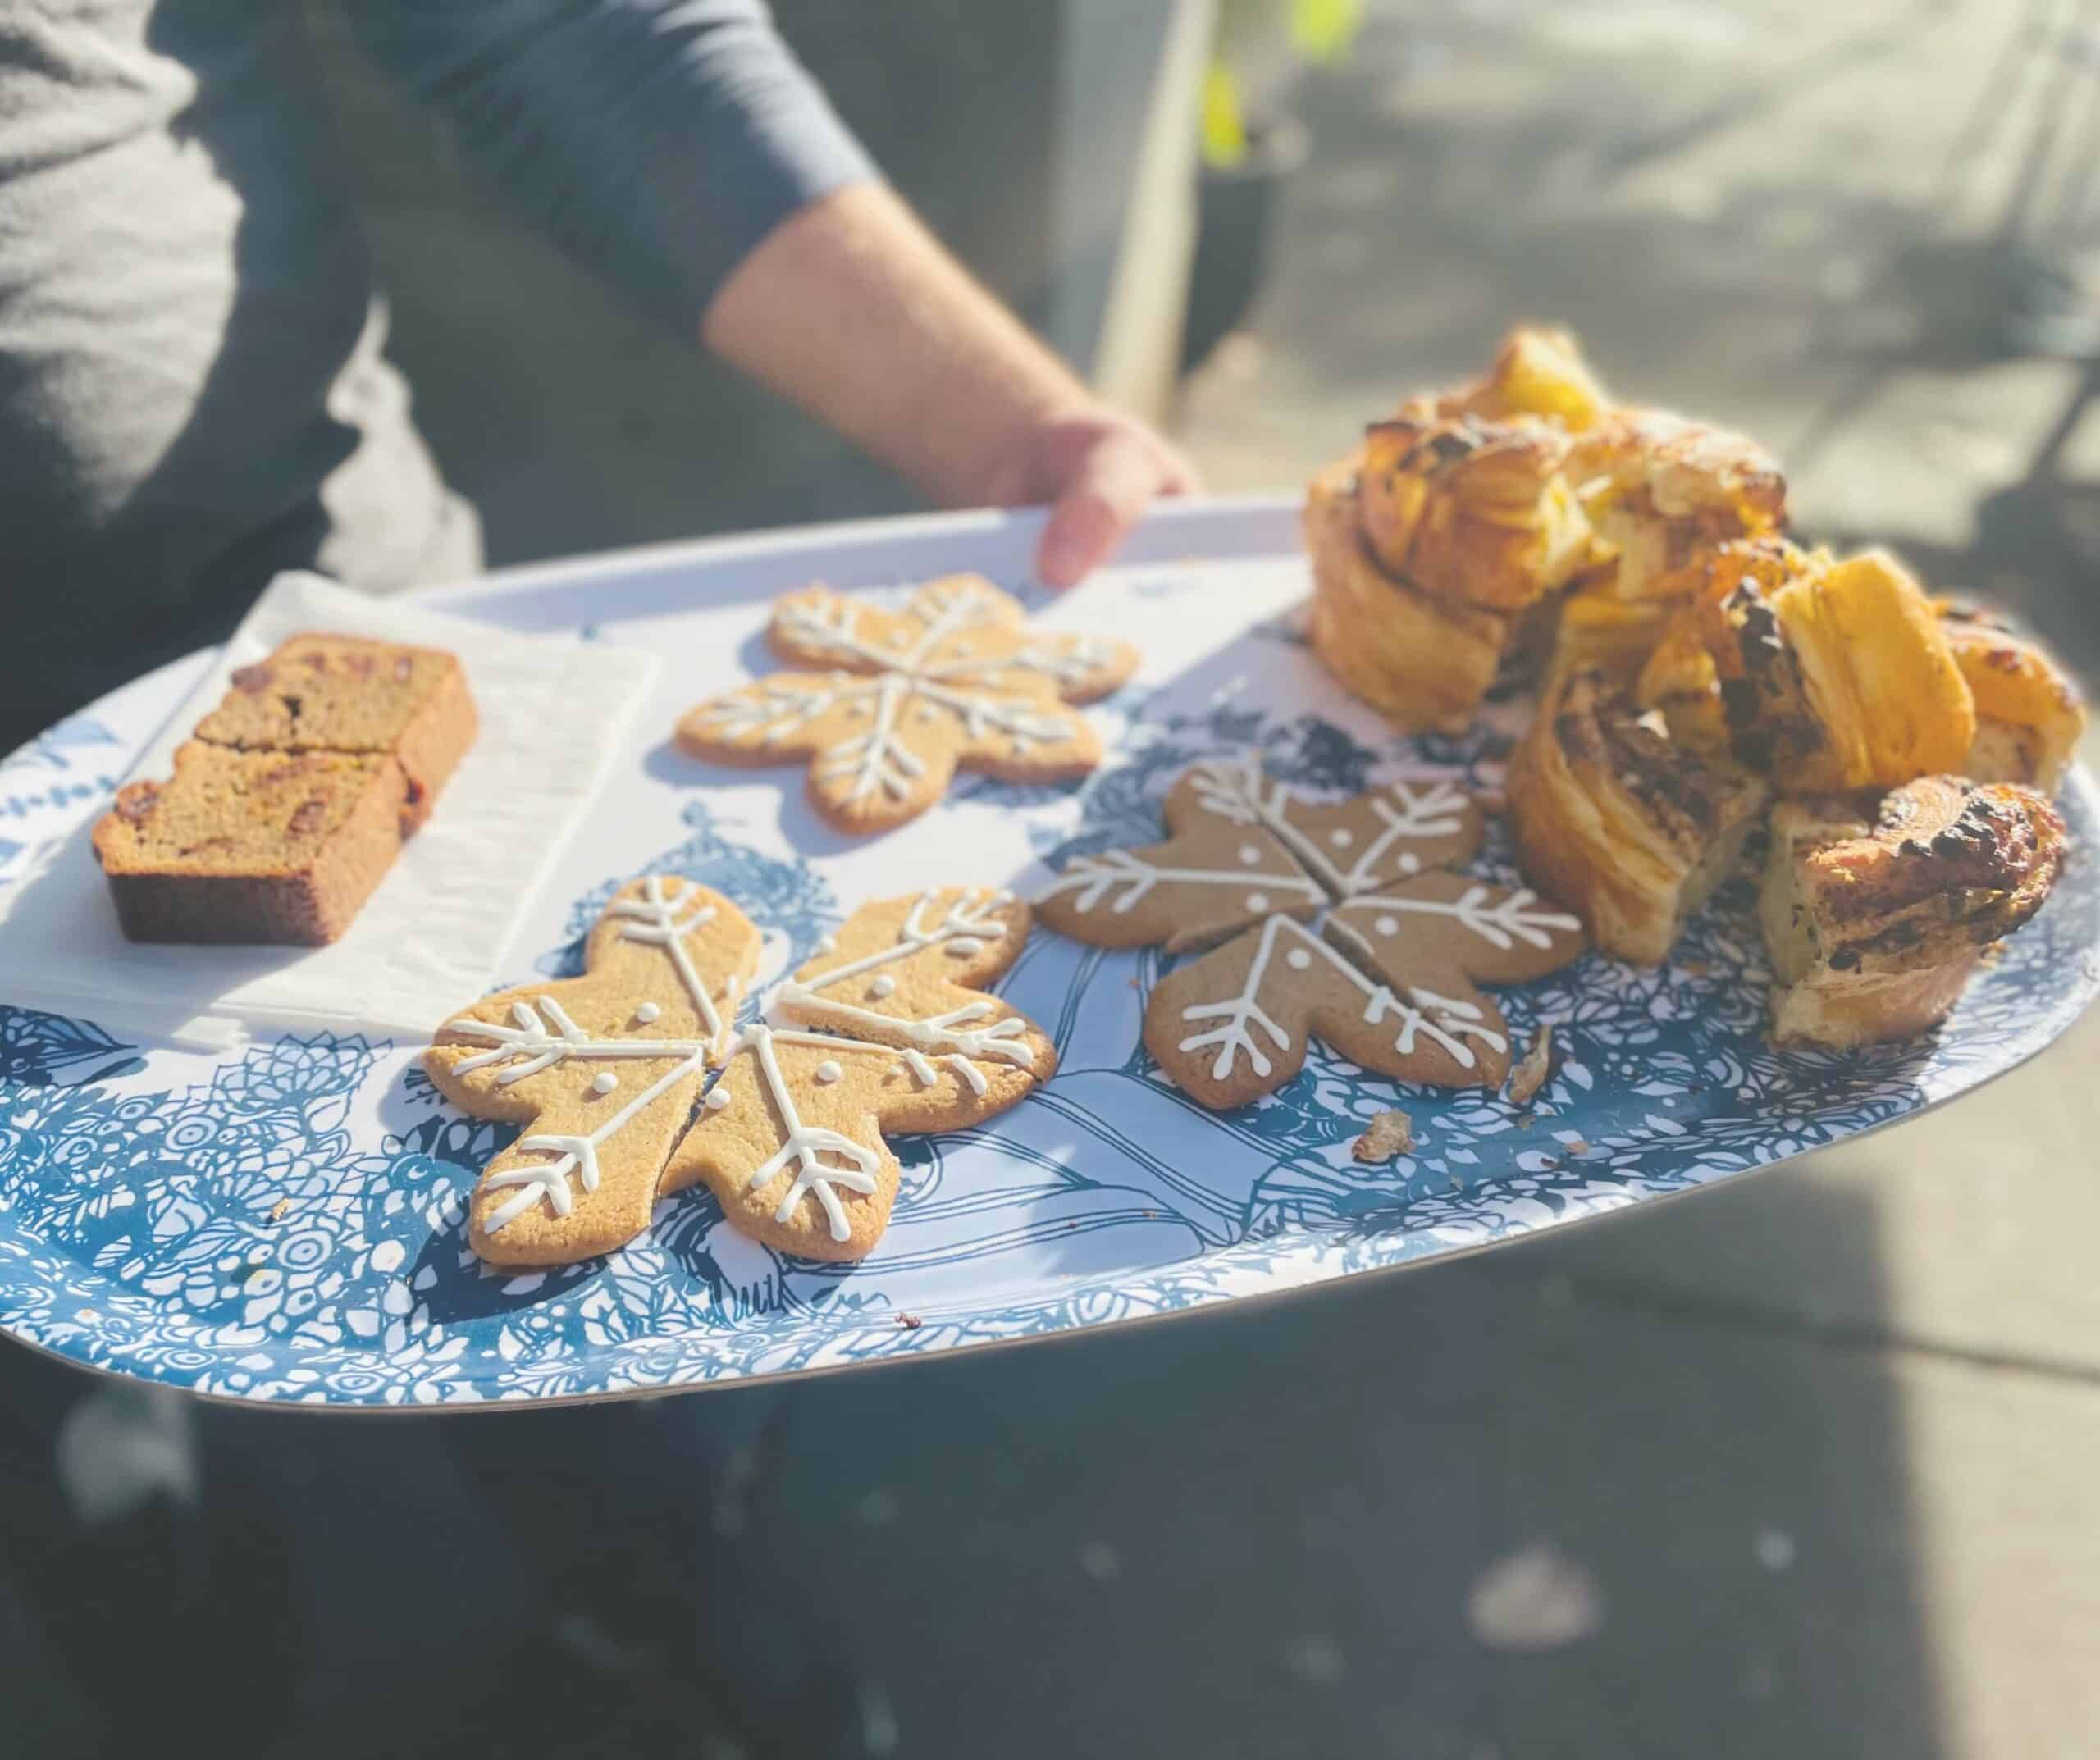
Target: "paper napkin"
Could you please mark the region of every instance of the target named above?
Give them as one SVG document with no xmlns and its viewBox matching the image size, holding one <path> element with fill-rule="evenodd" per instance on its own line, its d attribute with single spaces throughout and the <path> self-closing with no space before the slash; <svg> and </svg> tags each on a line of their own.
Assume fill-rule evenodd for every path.
<svg viewBox="0 0 2100 1760">
<path fill-rule="evenodd" d="M 91 845 L 92 821 L 54 849 L 39 872 L 0 893 L 0 1001 L 100 1020 L 130 1035 L 158 1033 L 183 1044 L 220 1046 L 266 1029 L 357 1031 L 420 1039 L 460 1004 L 493 987 L 505 948 L 541 878 L 574 831 L 654 678 L 657 660 L 645 650 L 513 634 L 399 599 L 369 597 L 308 574 L 285 574 L 272 583 L 193 692 L 134 764 L 127 779 L 168 777 L 173 752 L 224 693 L 232 669 L 262 659 L 286 637 L 311 630 L 445 648 L 461 659 L 480 718 L 479 735 L 420 828 L 342 939 L 322 949 L 135 944 L 124 937 Z"/>
</svg>

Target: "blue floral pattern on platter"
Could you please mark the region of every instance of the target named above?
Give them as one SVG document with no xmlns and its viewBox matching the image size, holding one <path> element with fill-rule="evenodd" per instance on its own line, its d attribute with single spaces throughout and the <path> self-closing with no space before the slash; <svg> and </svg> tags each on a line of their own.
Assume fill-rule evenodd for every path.
<svg viewBox="0 0 2100 1760">
<path fill-rule="evenodd" d="M 787 1259 L 731 1229 L 704 1192 L 665 1200 L 647 1237 L 601 1262 L 517 1276 L 486 1271 L 465 1247 L 464 1201 L 481 1165 L 510 1134 L 445 1106 L 404 1047 L 352 1035 L 287 1036 L 213 1060 L 131 1046 L 111 1026 L 0 1005 L 0 1325 L 74 1361 L 221 1397 L 356 1407 L 600 1397 L 846 1365 L 1158 1315 L 1463 1250 L 1728 1177 L 1900 1119 L 2010 1068 L 2064 1030 L 2100 987 L 2100 878 L 2079 861 L 2035 923 L 1984 969 L 1946 1031 L 1915 1043 L 1849 1055 L 1774 1051 L 1762 1037 L 1766 984 L 1742 878 L 1699 919 L 1669 966 L 1647 972 L 1595 955 L 1500 999 L 1520 1038 L 1554 1021 L 1562 1054 L 1553 1080 L 1527 1110 L 1481 1092 L 1432 1092 L 1371 1078 L 1316 1042 L 1300 1077 L 1262 1103 L 1208 1115 L 1160 1079 L 1141 1047 L 1138 1021 L 1162 956 L 1087 949 L 1039 931 L 1002 989 L 1056 1037 L 1061 1065 L 1048 1087 L 980 1130 L 905 1140 L 898 1214 L 878 1254 L 860 1270 Z M 1165 789 L 1195 759 L 1252 749 L 1278 778 L 1339 796 L 1392 773 L 1394 760 L 1326 720 L 1230 702 L 1189 716 L 1129 691 L 1116 759 L 1083 789 L 1076 833 L 1039 832 L 1046 859 L 1156 837 Z M 803 958 L 850 907 L 803 859 L 769 855 L 694 798 L 679 841 L 646 864 L 728 891 L 765 932 L 778 968 Z M 107 792 L 121 745 L 95 723 L 74 722 L 0 766 L 0 793 L 34 841 L 64 833 Z M 1491 782 L 1500 738 L 1486 728 L 1464 738 L 1413 741 L 1410 757 Z M 1413 1153 L 1366 1167 L 1350 1151 L 1372 1113 L 1398 1104 L 1414 1121 Z M 574 900 L 564 940 L 535 962 L 550 977 L 577 970 L 580 939 L 623 873 Z M 2082 772 L 2062 800 L 2078 844 L 2093 847 L 2100 809 Z M 979 782 L 971 796 L 1020 811 L 1036 795 Z M 1500 827 L 1477 866 L 1509 877 Z"/>
<path fill-rule="evenodd" d="M 79 816 L 115 789 L 117 773 L 129 754 L 118 736 L 90 715 L 71 716 L 0 760 L 0 889 L 16 883 L 38 849 L 71 827 Z M 50 825 L 50 835 L 33 845 L 26 834 L 37 825 Z"/>
</svg>

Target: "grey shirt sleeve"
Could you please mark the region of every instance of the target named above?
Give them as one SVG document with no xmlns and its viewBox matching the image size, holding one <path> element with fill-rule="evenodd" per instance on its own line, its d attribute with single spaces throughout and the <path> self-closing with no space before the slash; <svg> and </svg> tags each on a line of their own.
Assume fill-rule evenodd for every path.
<svg viewBox="0 0 2100 1760">
<path fill-rule="evenodd" d="M 354 32 L 382 68 L 453 123 L 467 157 L 490 177 L 508 203 L 646 310 L 690 338 L 714 292 L 748 252 L 780 221 L 819 194 L 877 176 L 871 162 L 774 29 L 764 0 L 346 0 Z"/>
</svg>

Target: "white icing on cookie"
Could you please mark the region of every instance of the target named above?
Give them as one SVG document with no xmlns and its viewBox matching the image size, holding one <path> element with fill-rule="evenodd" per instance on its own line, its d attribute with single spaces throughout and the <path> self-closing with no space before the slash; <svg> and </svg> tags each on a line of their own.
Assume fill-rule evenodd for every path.
<svg viewBox="0 0 2100 1760">
<path fill-rule="evenodd" d="M 1417 1031 L 1436 1041 L 1463 1068 L 1472 1069 L 1477 1062 L 1472 1052 L 1457 1042 L 1460 1037 L 1472 1037 L 1498 1053 L 1508 1051 L 1507 1039 L 1484 1025 L 1483 1011 L 1476 1005 L 1447 998 L 1422 988 L 1410 987 L 1409 995 L 1418 1010 L 1432 1011 L 1436 1018 L 1432 1024 L 1427 1013 L 1408 1010 L 1395 1048 L 1404 1053 L 1413 1051 Z"/>
<path fill-rule="evenodd" d="M 662 947 L 670 959 L 689 999 L 712 1040 L 718 1046 L 725 1037 L 728 1023 L 701 981 L 685 942 L 686 936 L 714 919 L 714 908 L 699 901 L 699 888 L 692 889 L 696 902 L 682 915 L 674 901 L 686 883 L 673 878 L 672 884 L 682 889 L 678 894 L 666 895 L 664 878 L 651 874 L 646 878 L 642 899 L 617 899 L 609 908 L 608 914 L 629 919 L 619 930 L 621 938 Z"/>
<path fill-rule="evenodd" d="M 873 969 L 936 949 L 959 957 L 975 955 L 1011 933 L 1009 892 L 975 888 L 946 896 L 929 891 L 914 901 L 892 944 L 777 991 L 780 999 L 812 1002 L 839 1024 L 879 1030 L 883 1038 L 857 1038 L 830 1030 L 754 1024 L 735 1036 L 724 1061 L 750 1054 L 787 1129 L 780 1151 L 751 1179 L 756 1185 L 790 1164 L 796 1173 L 775 1219 L 785 1223 L 805 1195 L 813 1196 L 836 1240 L 852 1236 L 839 1192 L 873 1193 L 879 1153 L 802 1121 L 773 1049 L 778 1042 L 815 1047 L 825 1053 L 807 1077 L 819 1087 L 839 1082 L 851 1058 L 878 1058 L 930 1087 L 946 1069 L 979 1099 L 992 1092 L 987 1065 L 1031 1069 L 1037 1060 L 1026 1022 L 986 996 L 913 1019 L 879 1014 L 832 999 L 825 991 L 857 979 L 878 1000 L 897 994 L 898 978 Z M 487 1210 L 481 1226 L 492 1234 L 542 1201 L 558 1218 L 573 1213 L 571 1175 L 586 1194 L 598 1189 L 598 1148 L 679 1080 L 705 1068 L 742 986 L 733 976 L 712 994 L 701 982 L 683 938 L 716 914 L 674 879 L 666 885 L 651 878 L 637 898 L 619 900 L 607 914 L 622 919 L 622 937 L 659 946 L 679 974 L 696 1015 L 719 1036 L 707 1038 L 591 1038 L 552 996 L 511 1002 L 508 1023 L 463 1019 L 450 1024 L 461 1035 L 490 1046 L 454 1065 L 461 1074 L 493 1065 L 500 1087 L 572 1060 L 652 1059 L 671 1067 L 587 1135 L 544 1133 L 524 1137 L 516 1147 L 549 1156 L 488 1175 L 484 1188 L 511 1194 Z M 719 1081 L 701 1103 L 711 1113 L 731 1106 L 729 1089 Z M 588 1090 L 605 1096 L 620 1086 L 612 1070 L 592 1074 Z M 637 1022 L 661 1018 L 655 1004 L 635 1007 Z"/>
<path fill-rule="evenodd" d="M 1542 908 L 1537 895 L 1528 888 L 1515 888 L 1495 902 L 1491 888 L 1484 883 L 1474 883 L 1455 901 L 1375 896 L 1351 900 L 1351 907 L 1431 915 L 1452 920 L 1500 951 L 1509 951 L 1518 940 L 1541 951 L 1550 948 L 1555 933 L 1573 934 L 1581 928 L 1577 919 L 1564 913 Z M 1390 914 L 1379 916 L 1373 924 L 1380 935 L 1389 937 L 1399 932 L 1398 917 Z"/>
<path fill-rule="evenodd" d="M 1186 1023 L 1217 1021 L 1223 1024 L 1189 1035 L 1178 1044 L 1183 1052 L 1218 1046 L 1211 1072 L 1213 1081 L 1226 1081 L 1243 1055 L 1257 1077 L 1267 1078 L 1275 1067 L 1257 1037 L 1262 1034 L 1280 1051 L 1291 1048 L 1291 1037 L 1263 1008 L 1261 992 L 1276 942 L 1286 935 L 1295 942 L 1285 956 L 1288 967 L 1303 971 L 1321 960 L 1365 996 L 1364 1021 L 1374 1024 L 1390 1016 L 1399 1021 L 1394 1049 L 1402 1056 L 1413 1055 L 1424 1038 L 1435 1043 L 1462 1069 L 1476 1069 L 1478 1058 L 1463 1040 L 1473 1038 L 1499 1053 L 1507 1051 L 1506 1039 L 1488 1027 L 1479 1005 L 1414 987 L 1404 1002 L 1383 983 L 1373 983 L 1352 961 L 1303 925 L 1285 917 L 1271 917 L 1262 927 L 1260 941 L 1239 992 L 1233 997 L 1186 1005 L 1181 1013 Z"/>
<path fill-rule="evenodd" d="M 679 1080 L 705 1065 L 705 1047 L 673 1067 L 587 1135 L 537 1133 L 522 1138 L 515 1146 L 518 1151 L 540 1151 L 552 1156 L 550 1160 L 516 1166 L 486 1175 L 482 1185 L 487 1192 L 517 1188 L 513 1196 L 486 1213 L 480 1224 L 485 1233 L 496 1233 L 543 1199 L 557 1218 L 573 1213 L 574 1200 L 568 1180 L 573 1171 L 586 1194 L 596 1192 L 600 1180 L 596 1148 Z M 655 1042 L 660 1056 L 663 1042 Z"/>
<path fill-rule="evenodd" d="M 959 957 L 979 954 L 987 944 L 1005 938 L 1010 927 L 997 908 L 1012 901 L 1006 890 L 965 889 L 952 900 L 938 919 L 929 917 L 939 896 L 933 891 L 920 894 L 911 905 L 895 943 L 806 978 L 792 980 L 783 987 L 781 996 L 803 1000 L 890 963 L 907 959 L 929 949 L 947 944 L 949 951 Z M 846 1007 L 825 998 L 826 1007 Z"/>
<path fill-rule="evenodd" d="M 1297 974 L 1322 967 L 1359 992 L 1366 1025 L 1392 1022 L 1396 1058 L 1435 1055 L 1422 1069 L 1429 1080 L 1480 1068 L 1480 1046 L 1502 1056 L 1509 1048 L 1490 1009 L 1422 988 L 1383 983 L 1368 934 L 1395 938 L 1410 914 L 1446 919 L 1500 951 L 1525 943 L 1545 953 L 1572 953 L 1580 926 L 1573 917 L 1544 906 L 1531 891 L 1464 881 L 1453 899 L 1405 897 L 1396 880 L 1422 871 L 1427 860 L 1463 855 L 1475 822 L 1472 804 L 1452 777 L 1421 774 L 1356 797 L 1343 808 L 1353 823 L 1323 828 L 1303 823 L 1317 809 L 1283 784 L 1267 782 L 1251 758 L 1198 764 L 1180 782 L 1205 813 L 1232 825 L 1266 832 L 1280 841 L 1297 872 L 1284 876 L 1247 872 L 1264 846 L 1251 841 L 1237 846 L 1239 865 L 1229 873 L 1175 869 L 1125 850 L 1075 857 L 1049 891 L 1068 897 L 1072 910 L 1130 910 L 1159 884 L 1260 881 L 1260 887 L 1241 895 L 1244 910 L 1266 920 L 1244 931 L 1234 947 L 1252 945 L 1237 995 L 1181 1003 L 1181 1052 L 1206 1052 L 1211 1082 L 1226 1083 L 1242 1065 L 1260 1081 L 1276 1074 L 1277 1051 L 1295 1053 L 1290 1032 L 1276 1017 L 1312 1005 L 1303 992 L 1281 1005 L 1273 964 L 1281 942 L 1284 970 Z M 1308 923 L 1285 913 L 1310 904 L 1318 914 Z"/>
<path fill-rule="evenodd" d="M 1206 810 L 1236 825 L 1261 824 L 1277 836 L 1317 878 L 1329 897 L 1343 898 L 1376 882 L 1379 865 L 1396 841 L 1450 836 L 1463 828 L 1468 800 L 1463 791 L 1450 780 L 1436 777 L 1418 789 L 1406 782 L 1396 782 L 1363 798 L 1381 825 L 1378 833 L 1347 869 L 1339 867 L 1320 845 L 1288 816 L 1299 797 L 1283 782 L 1264 782 L 1256 759 L 1250 757 L 1199 764 L 1194 773 L 1198 797 Z M 1354 841 L 1353 832 L 1330 833 L 1331 846 L 1343 850 Z"/>
<path fill-rule="evenodd" d="M 825 1016 L 901 1034 L 916 1046 L 938 1051 L 958 1051 L 969 1057 L 985 1058 L 1033 1069 L 1035 1053 L 1025 1039 L 1026 1024 L 1020 1016 L 1008 1015 L 984 1028 L 967 1028 L 965 1024 L 999 1014 L 999 1005 L 989 997 L 979 998 L 944 1013 L 915 1019 L 883 1015 L 819 996 L 814 990 L 792 983 L 783 984 L 778 996 L 782 1002 L 819 1002 Z"/>
<path fill-rule="evenodd" d="M 1075 684 L 1116 654 L 1112 642 L 1082 650 L 1066 637 L 1044 642 L 1020 638 L 1002 601 L 967 583 L 922 591 L 912 609 L 924 622 L 915 641 L 902 632 L 871 636 L 863 632 L 868 608 L 840 595 L 784 604 L 776 614 L 777 627 L 799 647 L 864 669 L 833 672 L 819 685 L 766 679 L 719 700 L 701 713 L 703 724 L 726 736 L 775 745 L 826 715 L 842 715 L 867 726 L 818 752 L 811 774 L 842 787 L 843 800 L 851 805 L 876 796 L 902 804 L 928 773 L 926 759 L 903 741 L 899 726 L 952 719 L 972 742 L 998 736 L 1002 755 L 1011 756 L 1076 740 L 1084 724 L 1075 710 L 1011 682 L 1013 671 L 1048 673 L 1062 686 Z M 964 638 L 965 632 L 986 633 L 989 643 Z"/>
<path fill-rule="evenodd" d="M 1245 1054 L 1256 1075 L 1265 1078 L 1273 1072 L 1273 1063 L 1253 1037 L 1258 1028 L 1278 1050 L 1290 1050 L 1293 1039 L 1259 1005 L 1259 992 L 1280 928 L 1296 928 L 1289 919 L 1271 916 L 1263 926 L 1254 958 L 1239 996 L 1217 1002 L 1189 1005 L 1182 1010 L 1185 1023 L 1222 1019 L 1223 1025 L 1190 1034 L 1180 1042 L 1179 1049 L 1185 1052 L 1217 1046 L 1220 1048 L 1212 1069 L 1212 1079 L 1223 1082 L 1229 1075 L 1239 1055 Z"/>
<path fill-rule="evenodd" d="M 448 1023 L 445 1030 L 489 1044 L 494 1048 L 463 1059 L 452 1067 L 454 1074 L 463 1075 L 491 1065 L 502 1065 L 495 1079 L 500 1087 L 508 1087 L 573 1058 L 660 1058 L 678 1055 L 705 1056 L 714 1042 L 662 1039 L 595 1040 L 589 1037 L 552 996 L 541 996 L 531 1005 L 521 1000 L 511 1003 L 509 1026 L 465 1018 Z"/>
<path fill-rule="evenodd" d="M 1068 892 L 1074 893 L 1073 908 L 1080 913 L 1089 913 L 1107 899 L 1112 914 L 1126 914 L 1157 886 L 1169 883 L 1243 885 L 1257 879 L 1266 887 L 1315 903 L 1324 901 L 1324 895 L 1316 882 L 1299 873 L 1250 873 L 1243 869 L 1210 869 L 1157 866 L 1126 850 L 1111 848 L 1093 855 L 1075 856 L 1042 896 L 1047 897 Z"/>
<path fill-rule="evenodd" d="M 922 1086 L 932 1087 L 938 1079 L 938 1073 L 931 1061 L 921 1052 L 915 1048 L 905 1047 L 899 1050 L 899 1058 L 907 1069 Z"/>
<path fill-rule="evenodd" d="M 550 994 L 511 1002 L 508 1024 L 463 1019 L 448 1023 L 447 1031 L 491 1046 L 451 1065 L 455 1076 L 494 1066 L 497 1087 L 506 1087 L 571 1060 L 673 1060 L 670 1067 L 586 1135 L 538 1132 L 519 1139 L 514 1151 L 544 1152 L 550 1160 L 514 1165 L 485 1177 L 482 1189 L 514 1192 L 481 1218 L 484 1233 L 497 1233 L 543 1200 L 557 1218 L 573 1213 L 572 1173 L 586 1194 L 598 1189 L 597 1149 L 660 1096 L 705 1065 L 724 1042 L 742 981 L 732 973 L 716 993 L 702 981 L 687 940 L 719 914 L 700 891 L 680 878 L 651 875 L 644 880 L 639 896 L 618 898 L 607 908 L 606 919 L 619 920 L 619 938 L 660 948 L 673 967 L 694 1015 L 708 1035 L 703 1038 L 592 1038 Z M 600 1069 L 587 1084 L 590 1092 L 608 1096 L 620 1086 L 616 1073 Z M 646 1024 L 661 1017 L 658 1004 L 637 1005 L 633 1019 Z"/>
<path fill-rule="evenodd" d="M 851 1228 L 835 1188 L 866 1197 L 875 1194 L 880 1160 L 876 1152 L 838 1132 L 804 1124 L 792 1088 L 781 1070 L 774 1049 L 775 1030 L 760 1022 L 744 1028 L 737 1054 L 751 1054 L 776 1114 L 784 1126 L 781 1146 L 746 1178 L 746 1189 L 760 1188 L 791 1165 L 795 1174 L 775 1213 L 776 1222 L 788 1223 L 805 1194 L 815 1194 L 834 1240 L 851 1239 Z"/>
</svg>

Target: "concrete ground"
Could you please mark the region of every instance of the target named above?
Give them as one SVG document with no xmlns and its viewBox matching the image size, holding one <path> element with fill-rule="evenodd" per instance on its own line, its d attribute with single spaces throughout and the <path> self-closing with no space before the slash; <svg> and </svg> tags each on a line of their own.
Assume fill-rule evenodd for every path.
<svg viewBox="0 0 2100 1760">
<path fill-rule="evenodd" d="M 331 1472 L 358 1487 L 328 1529 L 344 1572 L 335 1617 L 344 1644 L 426 1602 L 397 1526 L 368 1546 L 359 1512 L 396 1483 L 445 1534 L 444 1619 L 491 1598 L 523 1657 L 441 1679 L 458 1753 L 529 1736 L 541 1753 L 1113 1755 L 2010 1760 L 2089 1753 L 2100 1720 L 2100 1292 L 2091 1022 L 2043 1060 L 1939 1115 L 1725 1189 L 1481 1258 L 1156 1329 L 807 1384 L 528 1420 L 294 1431 L 284 1419 L 212 1414 L 208 1456 L 233 1483 L 296 1457 L 304 1505 L 327 1505 Z M 1301 88 L 1313 154 L 1284 206 L 1275 276 L 1259 307 L 1189 388 L 1180 431 L 1218 488 L 1293 485 L 1404 389 L 1475 369 L 1513 317 L 1572 323 L 1614 385 L 1755 431 L 1787 461 L 1810 529 L 1896 541 L 1941 581 L 1995 588 L 2025 604 L 2089 668 L 2100 658 L 2100 617 L 2085 595 L 2100 532 L 2100 431 L 2083 367 L 2000 350 L 2006 267 L 2028 231 L 2093 190 L 2100 57 L 2079 0 L 1728 3 L 1382 0 L 1351 60 Z M 499 556 L 578 549 L 699 526 L 669 455 L 719 427 L 650 400 L 669 345 L 607 319 L 523 245 L 482 248 L 429 212 L 405 175 L 375 222 L 427 426 L 453 478 L 481 495 Z M 588 1534 L 595 1560 L 540 1603 L 474 1561 L 453 1509 L 466 1502 Z M 760 442 L 751 518 L 811 518 L 895 498 L 893 486 L 786 471 L 820 442 Z M 333 1752 L 376 1712 L 394 1721 L 360 1751 L 407 1753 L 435 1715 L 392 1664 L 384 1694 L 350 1680 L 299 1753 Z M 550 1464 L 579 1459 L 621 1476 L 616 1494 Z M 539 349 L 531 376 L 477 364 Z"/>
</svg>

